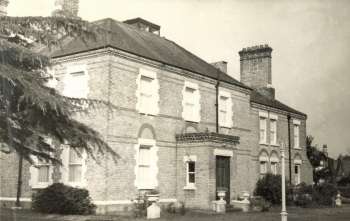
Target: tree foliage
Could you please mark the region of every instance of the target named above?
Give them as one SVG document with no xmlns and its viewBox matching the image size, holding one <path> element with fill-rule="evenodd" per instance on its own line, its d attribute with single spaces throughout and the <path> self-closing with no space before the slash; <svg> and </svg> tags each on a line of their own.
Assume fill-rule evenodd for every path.
<svg viewBox="0 0 350 221">
<path fill-rule="evenodd" d="M 54 161 L 58 161 L 49 153 L 55 150 L 46 141 L 47 136 L 75 148 L 82 148 L 92 157 L 95 150 L 110 153 L 114 157 L 118 156 L 109 146 L 98 132 L 84 124 L 74 119 L 74 114 L 78 112 L 86 112 L 101 105 L 105 105 L 109 108 L 109 104 L 98 100 L 70 98 L 60 95 L 56 90 L 46 86 L 50 77 L 47 70 L 51 65 L 50 54 L 72 38 L 80 38 L 84 40 L 90 38 L 95 38 L 102 30 L 83 20 L 59 17 L 1 17 L 0 24 L 0 143 L 15 151 L 32 163 L 32 155 Z M 82 110 L 82 103 L 87 108 Z"/>
</svg>

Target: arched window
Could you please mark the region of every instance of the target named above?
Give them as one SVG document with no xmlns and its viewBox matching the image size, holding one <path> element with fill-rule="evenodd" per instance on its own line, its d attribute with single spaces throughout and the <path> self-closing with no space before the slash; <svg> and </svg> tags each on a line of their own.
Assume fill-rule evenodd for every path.
<svg viewBox="0 0 350 221">
<path fill-rule="evenodd" d="M 267 167 L 269 158 L 267 153 L 266 151 L 262 151 L 259 156 L 259 162 L 260 168 L 259 166 L 260 172 L 260 177 L 262 178 L 267 172 Z"/>
<path fill-rule="evenodd" d="M 270 157 L 270 165 L 271 173 L 275 175 L 278 174 L 278 168 L 279 158 L 276 152 L 272 152 L 272 153 Z"/>
</svg>

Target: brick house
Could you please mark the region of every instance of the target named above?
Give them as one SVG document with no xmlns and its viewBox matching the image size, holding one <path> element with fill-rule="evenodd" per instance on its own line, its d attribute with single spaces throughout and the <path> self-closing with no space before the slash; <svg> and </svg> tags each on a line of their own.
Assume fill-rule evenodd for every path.
<svg viewBox="0 0 350 221">
<path fill-rule="evenodd" d="M 110 31 L 104 36 L 98 36 L 97 40 L 85 42 L 74 40 L 52 56 L 55 65 L 54 72 L 57 82 L 51 82 L 62 94 L 72 97 L 100 99 L 112 104 L 113 108 L 100 107 L 89 110 L 89 115 L 76 114 L 78 119 L 99 131 L 114 150 L 121 156 L 117 163 L 109 156 L 96 153 L 97 160 L 90 159 L 83 153 L 81 157 L 63 145 L 57 145 L 63 164 L 62 168 L 38 161 L 36 168 L 25 163 L 23 172 L 22 201 L 30 203 L 31 194 L 38 189 L 43 188 L 54 182 L 62 182 L 69 185 L 87 188 L 100 213 L 128 208 L 139 191 L 154 189 L 160 190 L 160 203 L 185 202 L 186 207 L 209 209 L 218 189 L 227 190 L 226 200 L 234 199 L 244 191 L 252 194 L 257 180 L 267 172 L 280 173 L 280 142 L 286 143 L 287 166 L 286 170 L 287 178 L 291 177 L 293 183 L 312 183 L 312 169 L 306 157 L 306 115 L 282 103 L 275 99 L 271 73 L 271 56 L 272 50 L 268 45 L 246 48 L 239 52 L 241 68 L 241 83 L 226 73 L 226 62 L 218 62 L 210 64 L 173 42 L 159 35 L 160 26 L 139 18 L 121 22 L 110 19 L 104 19 L 94 23 Z M 3 206 L 9 205 L 15 200 L 17 177 L 17 157 L 15 153 L 7 154 L 1 153 L 1 178 L 0 199 Z"/>
</svg>

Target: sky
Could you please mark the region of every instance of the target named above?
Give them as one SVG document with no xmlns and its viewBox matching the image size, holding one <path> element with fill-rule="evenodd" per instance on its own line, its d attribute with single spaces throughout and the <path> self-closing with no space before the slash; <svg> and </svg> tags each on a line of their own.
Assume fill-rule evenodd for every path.
<svg viewBox="0 0 350 221">
<path fill-rule="evenodd" d="M 80 7 L 79 16 L 85 20 L 92 21 L 108 17 L 121 21 L 137 17 L 141 17 L 161 26 L 161 35 L 176 42 L 180 45 L 209 62 L 224 60 L 228 62 L 228 73 L 239 80 L 239 60 L 238 51 L 245 47 L 268 43 L 273 49 L 272 58 L 272 83 L 276 90 L 276 98 L 308 115 L 307 126 L 307 134 L 315 137 L 314 142 L 321 148 L 323 144 L 327 144 L 330 155 L 335 157 L 341 154 L 350 154 L 350 13 L 350 1 L 346 0 L 264 0 L 125 0 L 80 0 Z M 49 16 L 53 8 L 54 0 L 11 0 L 8 9 L 9 16 Z"/>
</svg>

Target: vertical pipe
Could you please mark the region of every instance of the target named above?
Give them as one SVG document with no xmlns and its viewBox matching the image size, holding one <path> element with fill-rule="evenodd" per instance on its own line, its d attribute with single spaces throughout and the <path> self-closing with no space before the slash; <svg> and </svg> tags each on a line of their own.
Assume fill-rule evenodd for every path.
<svg viewBox="0 0 350 221">
<path fill-rule="evenodd" d="M 289 157 L 288 155 L 289 165 L 289 184 L 292 184 L 292 168 L 291 161 L 292 163 L 291 158 L 291 136 L 290 123 L 291 117 L 288 113 L 287 117 L 288 125 L 288 151 Z"/>
<path fill-rule="evenodd" d="M 281 175 L 282 189 L 282 202 L 281 217 L 281 221 L 287 221 L 287 216 L 288 214 L 286 210 L 286 198 L 285 194 L 286 190 L 285 183 L 285 158 L 284 143 L 282 143 L 281 146 L 281 168 L 282 172 L 281 170 L 282 177 Z"/>
<path fill-rule="evenodd" d="M 15 202 L 16 207 L 20 207 L 21 188 L 22 186 L 22 173 L 23 161 L 23 157 L 21 153 L 19 153 L 19 157 L 18 170 L 18 179 L 17 188 L 16 203 Z"/>
<path fill-rule="evenodd" d="M 219 133 L 219 102 L 218 104 L 219 100 L 219 93 L 220 77 L 220 72 L 217 68 L 217 82 L 215 88 L 216 86 L 216 105 L 215 103 L 216 109 L 216 133 Z"/>
</svg>

